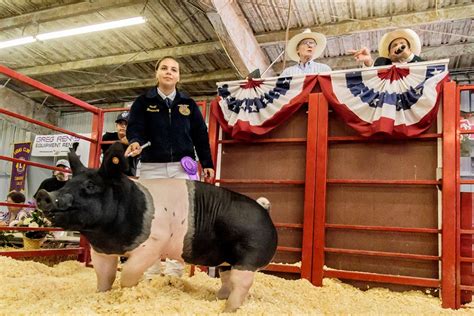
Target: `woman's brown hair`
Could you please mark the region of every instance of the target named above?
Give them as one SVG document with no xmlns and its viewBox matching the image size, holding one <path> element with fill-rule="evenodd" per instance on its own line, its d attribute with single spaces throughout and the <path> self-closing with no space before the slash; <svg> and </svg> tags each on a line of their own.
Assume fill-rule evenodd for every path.
<svg viewBox="0 0 474 316">
<path fill-rule="evenodd" d="M 179 66 L 179 63 L 177 59 L 172 56 L 166 56 L 158 60 L 156 64 L 155 65 L 155 70 L 156 72 L 159 67 L 162 61 L 164 61 L 166 59 L 171 59 L 175 61 Z"/>
<path fill-rule="evenodd" d="M 24 194 L 20 192 L 16 191 L 10 191 L 12 192 L 8 193 L 7 198 L 9 198 L 15 203 L 24 203 L 26 199 Z"/>
</svg>

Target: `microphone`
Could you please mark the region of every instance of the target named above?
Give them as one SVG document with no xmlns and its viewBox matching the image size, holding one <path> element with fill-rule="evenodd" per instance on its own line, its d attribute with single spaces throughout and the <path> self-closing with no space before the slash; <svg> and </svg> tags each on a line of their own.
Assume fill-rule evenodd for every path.
<svg viewBox="0 0 474 316">
<path fill-rule="evenodd" d="M 141 150 L 142 150 L 147 147 L 150 146 L 151 146 L 151 142 L 149 140 L 148 142 L 141 146 Z M 131 152 L 127 155 L 126 156 L 127 158 L 131 156 L 133 151 Z"/>
<path fill-rule="evenodd" d="M 407 45 L 402 44 L 395 52 L 396 55 L 397 53 L 397 55 L 401 53 L 405 50 L 406 46 Z"/>
</svg>

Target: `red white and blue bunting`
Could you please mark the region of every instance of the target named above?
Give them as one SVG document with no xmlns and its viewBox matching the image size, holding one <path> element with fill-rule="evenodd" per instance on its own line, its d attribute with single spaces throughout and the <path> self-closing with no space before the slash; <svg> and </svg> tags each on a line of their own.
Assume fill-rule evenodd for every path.
<svg viewBox="0 0 474 316">
<path fill-rule="evenodd" d="M 223 130 L 230 134 L 233 138 L 238 139 L 248 140 L 257 135 L 262 135 L 268 132 L 286 120 L 301 107 L 304 103 L 308 102 L 309 93 L 313 90 L 317 79 L 317 75 L 310 75 L 306 76 L 274 78 L 236 81 L 219 84 L 218 89 L 219 97 L 211 103 L 214 112 Z"/>
<path fill-rule="evenodd" d="M 396 66 L 371 68 L 340 72 L 334 72 L 327 76 L 320 76 L 319 81 L 324 95 L 333 108 L 342 118 L 346 123 L 357 131 L 363 136 L 369 136 L 379 133 L 397 136 L 416 136 L 427 130 L 435 120 L 437 115 L 443 82 L 448 80 L 447 60 L 439 62 L 431 62 L 415 63 Z"/>
<path fill-rule="evenodd" d="M 380 133 L 398 136 L 413 136 L 421 134 L 429 128 L 436 118 L 443 81 L 448 81 L 447 60 L 442 61 L 415 63 L 403 65 L 330 72 L 327 74 L 246 80 L 218 83 L 218 97 L 212 103 L 213 112 L 223 129 L 236 139 L 250 140 L 255 136 L 265 134 L 285 121 L 307 101 L 309 95 L 318 83 L 329 103 L 347 124 L 364 136 L 369 136 Z"/>
</svg>

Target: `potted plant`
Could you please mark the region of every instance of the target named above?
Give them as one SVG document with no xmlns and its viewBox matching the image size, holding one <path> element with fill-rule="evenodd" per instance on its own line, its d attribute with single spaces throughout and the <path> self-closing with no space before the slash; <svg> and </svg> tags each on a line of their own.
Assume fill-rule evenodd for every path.
<svg viewBox="0 0 474 316">
<path fill-rule="evenodd" d="M 22 218 L 15 226 L 34 228 L 50 226 L 50 222 L 45 218 L 43 212 L 40 210 L 36 209 L 30 213 L 29 216 Z M 45 231 L 27 231 L 23 233 L 23 245 L 24 249 L 39 249 L 44 241 L 49 232 Z"/>
</svg>

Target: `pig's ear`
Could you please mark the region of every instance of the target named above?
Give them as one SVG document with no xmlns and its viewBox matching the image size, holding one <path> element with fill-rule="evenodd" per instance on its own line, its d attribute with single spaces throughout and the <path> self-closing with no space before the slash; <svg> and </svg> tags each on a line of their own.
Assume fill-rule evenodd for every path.
<svg viewBox="0 0 474 316">
<path fill-rule="evenodd" d="M 122 175 L 128 168 L 128 164 L 127 160 L 124 155 L 124 146 L 121 142 L 116 142 L 108 149 L 104 155 L 104 160 L 103 158 L 102 164 L 99 171 L 103 176 L 108 177 L 118 177 Z"/>
<path fill-rule="evenodd" d="M 70 163 L 72 172 L 74 176 L 83 172 L 87 169 L 82 163 L 73 148 L 70 148 L 70 152 L 68 154 L 68 159 Z"/>
</svg>

